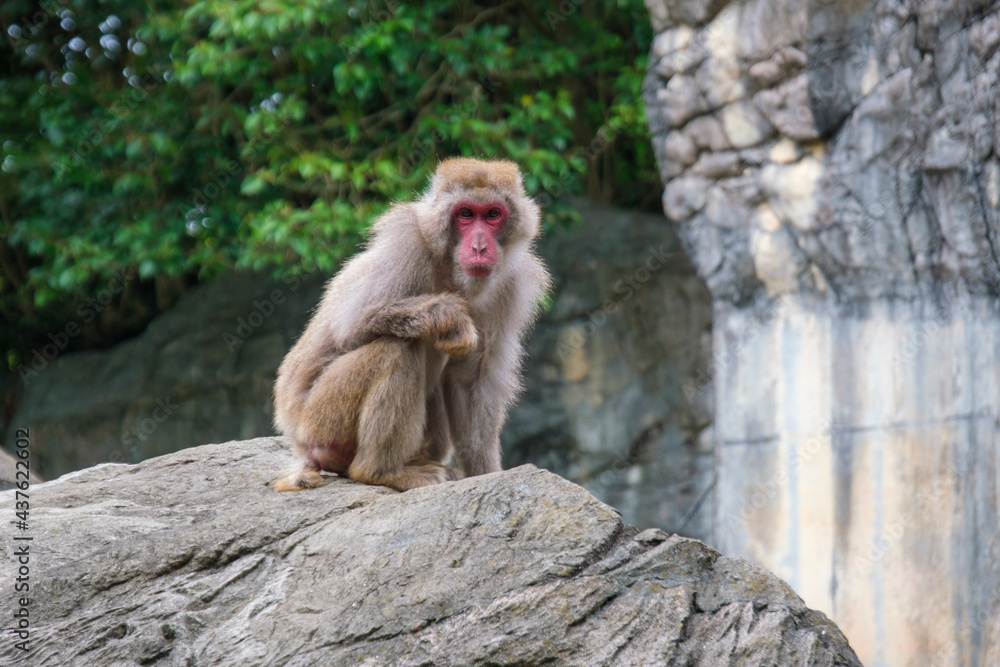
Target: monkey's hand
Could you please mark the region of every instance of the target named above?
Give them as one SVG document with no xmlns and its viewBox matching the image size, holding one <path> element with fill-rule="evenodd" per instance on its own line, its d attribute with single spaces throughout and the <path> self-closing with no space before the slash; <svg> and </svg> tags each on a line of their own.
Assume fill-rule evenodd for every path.
<svg viewBox="0 0 1000 667">
<path fill-rule="evenodd" d="M 459 316 L 451 317 L 444 320 L 436 332 L 436 340 L 433 346 L 439 351 L 456 357 L 465 357 L 476 349 L 479 343 L 479 334 L 473 321 L 468 315 L 463 313 Z"/>
<path fill-rule="evenodd" d="M 468 313 L 468 308 L 464 299 L 454 294 L 442 294 L 437 296 L 429 311 L 430 331 L 436 349 L 446 354 L 463 357 L 475 350 L 479 341 L 479 335 L 475 325 Z"/>
</svg>

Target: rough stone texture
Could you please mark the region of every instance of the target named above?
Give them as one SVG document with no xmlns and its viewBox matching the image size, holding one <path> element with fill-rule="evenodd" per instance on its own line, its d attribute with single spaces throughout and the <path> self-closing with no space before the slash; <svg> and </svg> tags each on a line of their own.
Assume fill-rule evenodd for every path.
<svg viewBox="0 0 1000 667">
<path fill-rule="evenodd" d="M 709 491 L 714 473 L 710 438 L 703 434 L 711 419 L 711 308 L 709 295 L 680 247 L 676 234 L 663 217 L 625 212 L 578 200 L 583 220 L 571 229 L 549 230 L 541 248 L 558 284 L 551 311 L 545 313 L 527 344 L 526 393 L 512 412 L 503 439 L 507 467 L 531 462 L 583 484 L 602 500 L 619 508 L 630 523 L 661 528 L 704 539 L 709 535 L 713 505 Z M 135 462 L 194 443 L 271 435 L 271 391 L 277 366 L 302 329 L 321 292 L 321 277 L 299 286 L 242 274 L 223 277 L 184 295 L 175 308 L 162 315 L 140 336 L 110 350 L 58 358 L 27 385 L 5 441 L 11 444 L 14 427 L 31 427 L 33 440 L 32 465 L 49 478 L 103 461 Z M 240 321 L 257 324 L 255 303 L 271 300 L 274 289 L 285 297 L 242 344 L 232 344 Z"/>
<path fill-rule="evenodd" d="M 722 556 L 700 542 L 622 525 L 619 514 L 577 486 L 534 466 L 403 493 L 335 477 L 317 491 L 280 494 L 265 486 L 290 459 L 279 438 L 197 447 L 132 465 L 108 463 L 32 488 L 30 528 L 32 634 L 27 655 L 18 652 L 8 630 L 0 650 L 3 664 L 52 665 L 486 665 L 563 664 L 584 665 L 861 665 L 840 632 L 823 614 L 809 610 L 788 586 L 756 565 Z M 12 582 L 16 571 L 8 522 L 0 546 L 0 577 Z M 9 508 L 14 493 L 3 492 L 0 504 Z"/>
<path fill-rule="evenodd" d="M 977 0 L 900 1 L 762 0 L 717 3 L 702 17 L 677 0 L 646 0 L 657 31 L 644 93 L 665 188 L 664 208 L 713 296 L 717 477 L 715 545 L 770 567 L 842 626 L 866 665 L 1000 665 L 1000 125 L 996 116 L 1000 94 L 1000 3 Z M 698 155 L 677 149 L 695 144 Z"/>
<path fill-rule="evenodd" d="M 996 230 L 1000 197 L 1000 133 L 993 114 L 1000 101 L 998 36 L 1000 25 L 995 3 L 956 0 L 925 3 L 886 2 L 768 1 L 722 3 L 710 22 L 696 21 L 684 2 L 649 0 L 653 16 L 679 17 L 656 37 L 645 95 L 655 146 L 667 185 L 664 208 L 679 227 L 700 274 L 706 277 L 715 299 L 741 305 L 761 294 L 811 292 L 847 301 L 875 298 L 940 298 L 941 283 L 959 282 L 973 294 L 995 297 L 1000 287 L 1000 239 Z M 740 209 L 740 214 L 713 218 L 705 204 L 717 197 Z M 727 165 L 705 183 L 696 162 Z"/>
</svg>

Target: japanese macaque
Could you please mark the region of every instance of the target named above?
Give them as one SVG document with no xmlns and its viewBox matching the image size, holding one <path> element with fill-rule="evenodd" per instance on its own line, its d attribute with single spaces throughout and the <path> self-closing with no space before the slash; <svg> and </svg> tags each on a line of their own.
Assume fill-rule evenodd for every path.
<svg viewBox="0 0 1000 667">
<path fill-rule="evenodd" d="M 532 245 L 540 229 L 540 208 L 526 195 L 518 167 L 512 162 L 456 158 L 440 163 L 425 194 L 415 202 L 396 205 L 375 221 L 366 249 L 350 260 L 330 282 L 306 330 L 281 364 L 275 388 L 275 426 L 289 438 L 301 468 L 273 485 L 281 492 L 311 488 L 322 483 L 321 471 L 330 471 L 366 483 L 388 486 L 401 491 L 460 478 L 460 472 L 446 465 L 453 451 L 466 477 L 501 471 L 499 437 L 508 409 L 520 388 L 521 338 L 534 321 L 551 281 Z"/>
</svg>

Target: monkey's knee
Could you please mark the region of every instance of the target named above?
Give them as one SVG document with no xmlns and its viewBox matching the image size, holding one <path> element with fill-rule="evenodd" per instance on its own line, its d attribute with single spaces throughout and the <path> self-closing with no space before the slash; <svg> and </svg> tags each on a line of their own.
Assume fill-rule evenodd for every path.
<svg viewBox="0 0 1000 667">
<path fill-rule="evenodd" d="M 323 477 L 318 471 L 311 469 L 303 469 L 273 483 L 273 488 L 277 491 L 297 491 L 314 488 L 323 485 Z"/>
</svg>

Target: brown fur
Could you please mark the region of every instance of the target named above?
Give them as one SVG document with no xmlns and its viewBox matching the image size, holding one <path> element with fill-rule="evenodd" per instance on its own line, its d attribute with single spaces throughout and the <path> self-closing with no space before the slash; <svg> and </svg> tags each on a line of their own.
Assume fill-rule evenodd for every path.
<svg viewBox="0 0 1000 667">
<path fill-rule="evenodd" d="M 302 468 L 273 485 L 280 491 L 312 488 L 322 483 L 321 469 L 362 481 L 403 490 L 459 478 L 459 472 L 445 465 L 453 449 L 466 476 L 500 471 L 499 433 L 520 384 L 521 338 L 534 319 L 541 299 L 549 287 L 548 273 L 530 247 L 539 230 L 539 210 L 523 192 L 520 173 L 514 163 L 460 158 L 441 162 L 426 195 L 411 204 L 398 204 L 376 221 L 368 248 L 348 262 L 330 283 L 306 331 L 281 364 L 275 389 L 275 426 L 289 438 Z M 452 224 L 451 209 L 461 199 L 504 200 L 511 213 L 498 239 L 499 259 L 490 278 L 469 278 L 458 264 L 458 234 Z"/>
<path fill-rule="evenodd" d="M 482 189 L 494 187 L 523 195 L 520 171 L 515 163 L 508 161 L 492 161 L 487 163 L 479 160 L 468 158 L 453 158 L 440 162 L 437 168 L 436 175 L 449 184 L 449 188 L 466 189 Z"/>
</svg>

